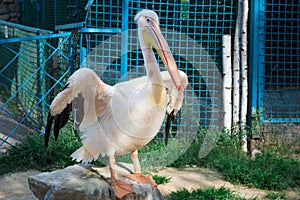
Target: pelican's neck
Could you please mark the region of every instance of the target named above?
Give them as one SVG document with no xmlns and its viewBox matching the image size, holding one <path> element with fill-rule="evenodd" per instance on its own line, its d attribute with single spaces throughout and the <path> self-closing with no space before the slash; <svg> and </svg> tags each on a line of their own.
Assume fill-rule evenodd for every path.
<svg viewBox="0 0 300 200">
<path fill-rule="evenodd" d="M 146 72 L 150 82 L 160 84 L 162 83 L 162 78 L 161 76 L 159 67 L 156 59 L 152 48 L 150 47 L 151 48 L 146 47 L 144 40 L 143 34 L 139 30 L 139 36 L 140 44 L 144 60 L 144 64 L 146 69 Z"/>
<path fill-rule="evenodd" d="M 144 63 L 146 70 L 146 71 L 148 78 L 149 83 L 150 81 L 151 86 L 152 96 L 157 105 L 158 104 L 161 103 L 162 99 L 163 89 L 163 81 L 161 76 L 159 67 L 152 48 L 147 48 L 144 42 L 143 34 L 140 31 L 139 34 L 140 43 L 142 51 L 142 52 L 144 59 Z"/>
<path fill-rule="evenodd" d="M 150 81 L 153 83 L 159 84 L 162 83 L 162 78 L 161 76 L 159 67 L 153 51 L 152 48 L 145 48 L 142 50 L 143 54 L 145 63 L 144 63 L 146 70 L 147 76 L 148 76 Z"/>
</svg>

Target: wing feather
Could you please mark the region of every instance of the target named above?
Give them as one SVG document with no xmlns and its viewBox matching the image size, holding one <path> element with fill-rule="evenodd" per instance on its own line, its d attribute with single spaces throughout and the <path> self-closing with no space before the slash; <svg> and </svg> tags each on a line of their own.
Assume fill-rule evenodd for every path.
<svg viewBox="0 0 300 200">
<path fill-rule="evenodd" d="M 47 147 L 49 142 L 53 120 L 54 122 L 54 133 L 55 139 L 57 141 L 60 129 L 65 126 L 69 118 L 70 113 L 74 108 L 74 125 L 75 129 L 80 129 L 80 127 L 85 127 L 89 125 L 94 123 L 97 119 L 97 115 L 103 111 L 106 107 L 107 102 L 110 102 L 105 98 L 110 98 L 112 88 L 101 81 L 93 70 L 87 68 L 83 68 L 78 70 L 69 78 L 66 86 L 64 90 L 59 93 L 54 99 L 51 104 L 49 113 L 44 137 L 45 139 L 45 146 Z"/>
<path fill-rule="evenodd" d="M 179 92 L 176 87 L 173 83 L 171 78 L 168 72 L 165 71 L 161 73 L 167 93 L 167 106 L 166 113 L 167 117 L 165 127 L 165 133 L 164 144 L 166 148 L 167 148 L 169 136 L 170 136 L 170 132 L 171 122 L 175 120 L 175 117 L 178 111 L 181 109 L 183 101 L 184 95 L 184 90 L 188 84 L 188 80 L 187 76 L 184 72 L 179 70 L 180 77 L 182 84 L 182 88 Z"/>
<path fill-rule="evenodd" d="M 182 89 L 179 91 L 178 91 L 171 78 L 168 72 L 167 71 L 161 72 L 162 77 L 164 82 L 164 85 L 167 91 L 167 111 L 166 109 L 167 114 L 171 114 L 174 110 L 174 116 L 179 111 L 182 106 L 182 104 L 184 96 L 184 90 L 186 87 L 188 83 L 188 79 L 186 74 L 183 71 L 179 70 L 179 73 L 182 84 Z"/>
</svg>

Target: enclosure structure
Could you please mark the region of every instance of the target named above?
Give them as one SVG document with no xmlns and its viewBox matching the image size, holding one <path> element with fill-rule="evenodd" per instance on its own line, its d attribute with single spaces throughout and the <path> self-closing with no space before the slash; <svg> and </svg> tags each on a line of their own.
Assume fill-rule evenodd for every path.
<svg viewBox="0 0 300 200">
<path fill-rule="evenodd" d="M 15 127 L 7 132 L 0 142 L 0 146 L 4 144 L 21 125 L 25 125 L 38 132 L 42 131 L 48 112 L 50 98 L 53 94 L 55 87 L 58 85 L 62 86 L 62 81 L 66 79 L 65 77 L 69 76 L 74 69 L 72 61 L 71 33 L 54 33 L 51 31 L 28 27 L 7 22 L 0 21 L 0 43 L 1 57 L 0 62 L 1 66 L 0 70 L 1 98 L 0 111 L 4 113 L 7 118 L 9 116 L 16 120 Z"/>
<path fill-rule="evenodd" d="M 299 32 L 300 24 L 300 5 L 299 1 L 283 1 L 262 0 L 258 1 L 251 1 L 252 12 L 250 14 L 251 20 L 250 33 L 251 33 L 249 42 L 250 46 L 250 77 L 252 81 L 252 92 L 249 100 L 252 102 L 252 112 L 256 109 L 261 109 L 262 117 L 264 121 L 273 122 L 300 122 L 300 57 L 300 36 Z"/>
<path fill-rule="evenodd" d="M 1 109 L 11 113 L 7 105 L 14 97 L 18 97 L 15 101 L 22 105 L 37 99 L 36 106 L 39 119 L 29 123 L 38 130 L 42 132 L 50 101 L 65 83 L 66 79 L 74 69 L 81 67 L 88 67 L 94 70 L 104 82 L 112 85 L 118 82 L 145 75 L 144 63 L 137 37 L 137 28 L 134 18 L 135 14 L 142 9 L 148 9 L 155 10 L 160 18 L 160 25 L 162 33 L 168 42 L 180 70 L 184 71 L 188 76 L 189 84 L 185 94 L 185 100 L 183 108 L 173 126 L 173 132 L 181 132 L 187 134 L 197 133 L 203 128 L 220 127 L 223 118 L 222 97 L 222 82 L 223 74 L 222 51 L 222 35 L 234 35 L 237 9 L 237 2 L 233 0 L 211 1 L 206 0 L 198 1 L 184 0 L 166 1 L 141 1 L 129 0 L 115 1 L 101 0 L 78 1 L 74 0 L 48 1 L 25 1 L 21 2 L 23 22 L 28 25 L 38 27 L 32 33 L 20 34 L 19 31 L 30 28 L 1 22 L 0 26 L 0 49 L 4 52 L 0 70 L 1 82 L 7 89 L 10 95 L 7 103 L 2 104 Z M 261 0 L 259 1 L 250 1 L 249 64 L 249 116 L 258 109 L 262 110 L 262 116 L 263 121 L 280 122 L 300 122 L 300 104 L 299 100 L 300 82 L 299 54 L 300 44 L 299 34 L 300 10 L 299 2 L 293 1 L 281 1 Z M 20 123 L 28 122 L 34 112 L 22 107 L 22 114 L 14 114 Z M 22 87 L 21 80 L 25 78 L 21 76 L 23 67 L 28 74 L 32 74 L 26 83 L 32 81 L 32 85 L 28 88 Z M 33 71 L 28 70 L 32 65 L 22 65 L 17 59 L 31 63 L 33 59 L 37 64 Z M 34 93 L 29 100 L 20 95 L 29 91 Z M 11 78 L 7 70 L 11 70 L 20 75 Z M 38 10 L 37 15 L 27 15 L 33 10 Z M 31 48 L 27 48 L 25 41 L 35 45 Z M 161 70 L 165 70 L 160 60 L 158 60 Z M 38 28 L 53 29 L 47 32 Z M 39 79 L 34 80 L 35 70 Z M 8 29 L 10 34 L 6 35 Z"/>
</svg>

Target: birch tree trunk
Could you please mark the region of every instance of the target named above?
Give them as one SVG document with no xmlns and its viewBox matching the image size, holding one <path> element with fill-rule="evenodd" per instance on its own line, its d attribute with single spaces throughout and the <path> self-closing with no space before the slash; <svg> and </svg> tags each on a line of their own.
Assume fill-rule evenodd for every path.
<svg viewBox="0 0 300 200">
<path fill-rule="evenodd" d="M 223 125 L 227 130 L 231 131 L 232 125 L 232 75 L 231 54 L 231 35 L 223 35 L 222 42 L 222 46 L 223 50 L 222 54 L 223 68 L 223 98 L 224 116 Z"/>
<path fill-rule="evenodd" d="M 241 125 L 242 141 L 242 150 L 247 153 L 247 142 L 246 125 L 246 121 L 248 102 L 248 82 L 247 77 L 248 73 L 247 54 L 247 32 L 248 12 L 249 8 L 248 7 L 248 0 L 244 0 L 243 3 L 242 23 L 241 24 L 241 111 L 240 115 L 241 119 L 240 121 Z"/>
<path fill-rule="evenodd" d="M 234 44 L 233 65 L 233 107 L 232 128 L 232 133 L 237 135 L 238 129 L 239 131 L 238 127 L 240 112 L 240 31 L 241 25 L 242 7 L 243 5 L 241 0 L 239 0 L 238 7 L 238 11 L 236 23 L 234 40 Z"/>
</svg>

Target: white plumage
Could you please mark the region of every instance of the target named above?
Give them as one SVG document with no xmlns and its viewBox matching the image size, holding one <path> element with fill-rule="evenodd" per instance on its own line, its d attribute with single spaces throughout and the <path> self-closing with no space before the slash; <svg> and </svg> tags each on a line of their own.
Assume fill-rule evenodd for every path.
<svg viewBox="0 0 300 200">
<path fill-rule="evenodd" d="M 142 77 L 119 83 L 113 86 L 110 86 L 101 81 L 94 71 L 87 68 L 83 68 L 76 71 L 68 80 L 67 87 L 61 92 L 56 97 L 51 104 L 45 136 L 45 144 L 48 145 L 51 130 L 51 126 L 53 119 L 55 121 L 54 130 L 55 138 L 57 139 L 60 128 L 64 126 L 69 116 L 69 112 L 73 109 L 74 117 L 74 127 L 80 130 L 80 135 L 82 142 L 82 146 L 70 156 L 77 161 L 87 163 L 97 159 L 100 154 L 108 156 L 110 161 L 112 184 L 118 197 L 121 197 L 130 192 L 127 185 L 116 181 L 114 171 L 114 155 L 118 155 L 132 153 L 132 159 L 136 174 L 141 172 L 140 165 L 137 156 L 137 150 L 152 140 L 159 130 L 167 112 L 169 114 L 173 112 L 176 114 L 182 105 L 184 88 L 186 87 L 188 82 L 186 74 L 178 70 L 172 54 L 160 31 L 158 24 L 158 17 L 155 12 L 148 10 L 143 10 L 136 15 L 135 19 L 138 23 L 140 43 L 144 58 L 147 75 Z M 156 49 L 168 71 L 160 72 L 152 47 Z"/>
</svg>

